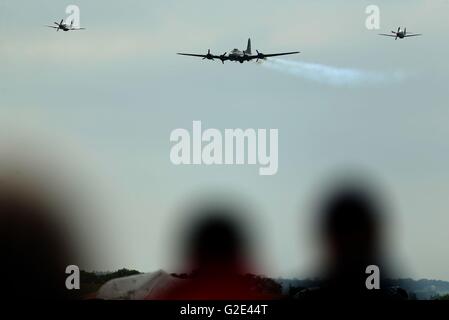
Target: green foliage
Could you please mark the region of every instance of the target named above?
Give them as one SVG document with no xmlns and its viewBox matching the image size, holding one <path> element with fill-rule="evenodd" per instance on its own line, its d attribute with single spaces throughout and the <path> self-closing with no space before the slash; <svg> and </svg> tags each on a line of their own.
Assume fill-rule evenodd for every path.
<svg viewBox="0 0 449 320">
<path fill-rule="evenodd" d="M 445 294 L 447 295 L 444 295 L 436 297 L 436 300 L 442 300 L 449 301 L 449 294 Z"/>
<path fill-rule="evenodd" d="M 282 292 L 282 287 L 279 283 L 272 279 L 267 277 L 258 275 L 251 274 L 247 274 L 242 277 L 243 282 L 248 284 L 254 291 L 272 296 L 281 296 Z"/>
<path fill-rule="evenodd" d="M 140 272 L 136 270 L 131 270 L 123 268 L 113 272 L 103 273 L 89 272 L 82 270 L 80 271 L 81 289 L 81 295 L 87 295 L 96 292 L 103 284 L 112 279 L 124 277 L 133 275 L 140 274 Z"/>
</svg>

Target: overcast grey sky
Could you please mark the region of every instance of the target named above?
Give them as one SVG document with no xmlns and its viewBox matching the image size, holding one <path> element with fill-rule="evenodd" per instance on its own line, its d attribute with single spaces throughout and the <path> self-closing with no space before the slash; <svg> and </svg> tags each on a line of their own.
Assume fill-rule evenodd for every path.
<svg viewBox="0 0 449 320">
<path fill-rule="evenodd" d="M 406 267 L 404 272 L 411 276 L 449 280 L 449 224 L 448 169 L 449 151 L 448 64 L 449 0 L 412 1 L 220 1 L 40 1 L 0 0 L 0 141 L 3 149 L 25 137 L 37 148 L 19 151 L 41 153 L 49 147 L 56 158 L 64 156 L 63 164 L 88 186 L 88 194 L 103 207 L 80 219 L 90 250 L 102 252 L 104 257 L 92 261 L 91 269 L 135 268 L 148 272 L 169 265 L 171 251 L 166 244 L 178 215 L 177 207 L 194 194 L 213 188 L 239 193 L 257 208 L 258 231 L 264 235 L 263 270 L 274 275 L 296 275 L 307 269 L 312 254 L 308 241 L 308 212 L 304 209 L 315 189 L 340 168 L 355 167 L 373 176 L 392 198 L 396 222 L 395 255 Z M 259 176 L 255 166 L 173 166 L 169 159 L 169 133 L 176 128 L 191 128 L 193 120 L 201 120 L 206 128 L 279 128 L 279 170 L 276 176 Z M 313 63 L 386 75 L 401 74 L 401 80 L 361 84 L 357 86 L 332 86 L 254 63 L 242 64 L 212 62 L 174 55 L 178 51 L 206 53 L 208 48 L 218 55 L 233 48 L 244 48 L 248 37 L 252 38 L 253 48 L 268 52 L 300 50 L 302 54 L 284 58 L 290 62 Z M 76 32 L 57 32 L 44 26 L 65 17 L 65 6 L 76 3 L 81 9 L 81 24 L 88 30 Z M 365 29 L 365 7 L 370 4 L 380 5 L 381 29 L 372 31 Z M 396 41 L 376 34 L 396 29 L 400 25 L 425 36 Z"/>
</svg>

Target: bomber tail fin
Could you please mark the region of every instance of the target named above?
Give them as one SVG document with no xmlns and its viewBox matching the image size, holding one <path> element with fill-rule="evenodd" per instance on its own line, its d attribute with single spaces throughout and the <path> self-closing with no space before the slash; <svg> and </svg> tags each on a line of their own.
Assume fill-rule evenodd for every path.
<svg viewBox="0 0 449 320">
<path fill-rule="evenodd" d="M 251 54 L 252 53 L 251 50 L 251 40 L 249 37 L 247 44 L 247 48 L 244 52 L 247 54 Z"/>
</svg>

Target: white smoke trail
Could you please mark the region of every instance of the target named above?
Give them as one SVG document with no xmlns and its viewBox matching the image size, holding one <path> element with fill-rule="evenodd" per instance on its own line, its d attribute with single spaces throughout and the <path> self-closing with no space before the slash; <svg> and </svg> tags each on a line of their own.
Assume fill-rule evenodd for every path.
<svg viewBox="0 0 449 320">
<path fill-rule="evenodd" d="M 402 81 L 405 76 L 401 73 L 380 73 L 376 72 L 345 68 L 340 68 L 314 63 L 277 59 L 269 59 L 260 64 L 266 68 L 290 74 L 297 77 L 334 86 L 358 86 L 365 85 L 382 84 Z"/>
</svg>

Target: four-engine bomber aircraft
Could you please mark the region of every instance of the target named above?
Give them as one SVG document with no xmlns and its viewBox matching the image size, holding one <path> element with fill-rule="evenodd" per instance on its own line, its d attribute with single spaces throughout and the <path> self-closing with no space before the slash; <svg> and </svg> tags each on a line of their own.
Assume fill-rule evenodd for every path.
<svg viewBox="0 0 449 320">
<path fill-rule="evenodd" d="M 53 23 L 57 26 L 45 25 L 48 27 L 56 29 L 56 31 L 59 31 L 60 29 L 64 31 L 70 31 L 83 30 L 86 28 L 74 27 L 73 24 L 73 19 L 70 24 L 70 25 L 62 22 L 64 21 L 63 19 L 58 23 L 59 22 L 55 22 Z"/>
<path fill-rule="evenodd" d="M 405 27 L 402 31 L 401 27 L 398 27 L 397 31 L 391 31 L 392 34 L 378 34 L 384 36 L 395 37 L 395 40 L 399 39 L 397 38 L 402 39 L 408 37 L 417 36 L 421 36 L 422 34 L 407 33 L 407 31 Z"/>
<path fill-rule="evenodd" d="M 299 51 L 279 53 L 269 54 L 264 54 L 256 50 L 257 54 L 252 55 L 251 48 L 251 41 L 252 40 L 248 39 L 247 47 L 246 50 L 232 49 L 228 55 L 226 51 L 223 55 L 215 55 L 211 54 L 209 49 L 207 54 L 203 55 L 199 54 L 181 53 L 176 54 L 187 56 L 200 57 L 204 60 L 205 59 L 211 60 L 218 59 L 223 63 L 228 60 L 231 61 L 238 62 L 242 63 L 246 61 L 250 61 L 254 59 L 259 60 L 264 60 L 269 57 L 295 54 L 299 53 Z"/>
</svg>

